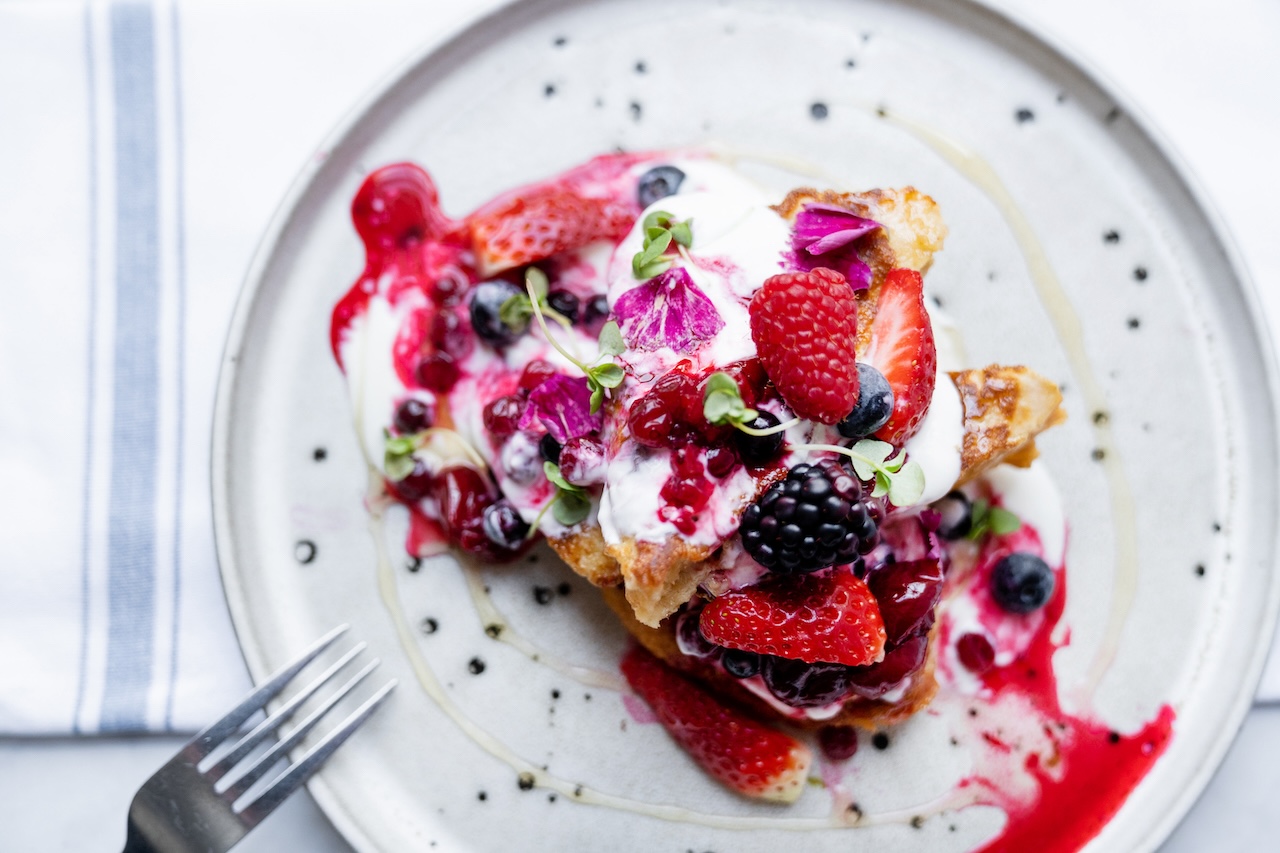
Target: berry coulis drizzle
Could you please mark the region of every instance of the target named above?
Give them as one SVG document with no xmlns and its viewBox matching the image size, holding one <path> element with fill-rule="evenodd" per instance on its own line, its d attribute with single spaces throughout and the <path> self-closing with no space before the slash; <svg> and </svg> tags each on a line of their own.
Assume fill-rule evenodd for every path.
<svg viewBox="0 0 1280 853">
<path fill-rule="evenodd" d="M 1021 757 L 993 731 L 981 731 L 984 742 L 1021 765 L 1039 786 L 1035 797 L 1021 798 L 1006 793 L 997 774 L 978 771 L 961 782 L 959 787 L 974 794 L 973 802 L 1000 807 L 1008 817 L 1001 834 L 981 848 L 979 853 L 1014 853 L 1028 850 L 1063 853 L 1079 850 L 1100 832 L 1167 747 L 1173 730 L 1174 712 L 1167 704 L 1135 734 L 1121 734 L 1098 722 L 1063 711 L 1052 664 L 1053 653 L 1061 646 L 1052 636 L 1064 609 L 1066 594 L 1065 571 L 1058 567 L 1054 595 L 1036 619 L 1027 647 L 1009 664 L 988 669 L 980 676 L 983 692 L 993 703 L 1014 693 L 1029 702 L 1044 720 L 1044 732 L 1054 747 L 1048 760 L 1034 750 Z M 421 168 L 405 163 L 379 169 L 376 181 L 366 181 L 353 201 L 352 216 L 367 253 L 366 269 L 333 310 L 330 337 L 334 358 L 342 365 L 341 344 L 353 320 L 367 311 L 371 298 L 381 290 L 394 305 L 403 294 L 422 304 L 414 309 L 415 321 L 403 324 L 394 346 L 396 372 L 407 387 L 423 384 L 417 372 L 424 354 L 441 353 L 440 361 L 452 362 L 451 347 L 466 333 L 460 329 L 431 331 L 436 316 L 459 313 L 464 295 L 479 279 L 464 226 L 442 214 L 434 184 Z M 411 514 L 408 548 L 415 554 L 439 552 L 449 537 L 439 523 L 405 500 Z M 984 623 L 1001 617 L 993 600 L 977 596 Z M 706 459 L 690 459 L 690 484 L 700 486 Z M 983 555 L 988 568 L 1000 555 Z M 1009 548 L 1009 536 L 998 547 Z"/>
<path fill-rule="evenodd" d="M 1006 762 L 1018 762 L 1039 788 L 1030 800 L 1010 795 L 995 774 L 979 770 L 960 783 L 959 790 L 973 790 L 977 802 L 1002 808 L 1008 819 L 1001 833 L 977 853 L 1072 853 L 1081 849 L 1104 828 L 1167 747 L 1173 731 L 1175 715 L 1171 706 L 1163 704 L 1155 717 L 1133 734 L 1121 734 L 1094 720 L 1063 710 L 1052 655 L 1070 639 L 1055 642 L 1053 635 L 1064 610 L 1067 595 L 1065 566 L 1056 568 L 1054 593 L 1043 609 L 1029 617 L 1030 639 L 1009 664 L 990 668 L 981 675 L 982 688 L 993 706 L 1015 696 L 1029 702 L 1043 723 L 1043 733 L 1053 747 L 1048 758 L 1034 749 L 1020 755 L 995 728 L 983 726 L 979 729 L 986 748 L 1002 753 L 1002 775 L 1017 771 Z M 1019 532 L 998 538 L 980 557 L 978 578 L 985 578 L 998 560 L 1015 551 L 1043 553 L 1038 532 L 1026 525 Z M 1000 610 L 982 582 L 969 591 L 985 625 L 1017 618 Z"/>
</svg>

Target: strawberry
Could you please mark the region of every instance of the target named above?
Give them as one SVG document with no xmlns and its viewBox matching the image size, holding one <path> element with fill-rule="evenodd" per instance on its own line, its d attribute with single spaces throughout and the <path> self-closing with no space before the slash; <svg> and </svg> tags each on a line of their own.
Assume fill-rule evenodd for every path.
<svg viewBox="0 0 1280 853">
<path fill-rule="evenodd" d="M 924 300 L 922 275 L 910 269 L 893 269 L 886 276 L 879 295 L 868 348 L 863 360 L 877 368 L 887 379 L 893 391 L 894 405 L 890 419 L 874 434 L 877 438 L 901 447 L 918 429 L 929 405 L 935 387 L 937 358 L 933 331 Z"/>
<path fill-rule="evenodd" d="M 487 277 L 501 271 L 546 259 L 558 253 L 580 248 L 598 239 L 618 240 L 630 230 L 641 209 L 635 197 L 637 178 L 632 174 L 635 164 L 643 159 L 641 155 L 615 154 L 597 157 L 548 181 L 533 184 L 501 195 L 472 213 L 465 221 L 482 275 Z"/>
<path fill-rule="evenodd" d="M 789 408 L 799 417 L 830 424 L 837 423 L 851 412 L 857 401 L 859 388 L 855 354 L 857 306 L 854 292 L 842 274 L 822 267 L 809 272 L 785 273 L 769 277 L 751 299 L 749 311 L 752 337 L 765 370 Z"/>
<path fill-rule="evenodd" d="M 747 797 L 782 802 L 794 802 L 802 792 L 812 758 L 811 752 L 806 745 L 724 704 L 640 647 L 633 647 L 622 660 L 621 669 L 631 687 L 652 709 L 667 732 L 706 772 L 731 789 Z"/>
<path fill-rule="evenodd" d="M 878 604 L 865 582 L 850 572 L 837 569 L 829 572 L 774 577 L 756 585 L 729 592 L 709 602 L 701 612 L 700 629 L 705 638 L 721 646 L 812 663 L 822 662 L 861 666 L 883 659 L 886 634 Z"/>
</svg>

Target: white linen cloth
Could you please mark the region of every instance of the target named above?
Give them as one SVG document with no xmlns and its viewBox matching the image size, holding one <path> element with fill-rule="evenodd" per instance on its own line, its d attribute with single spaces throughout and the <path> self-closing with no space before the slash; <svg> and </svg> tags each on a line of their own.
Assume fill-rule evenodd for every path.
<svg viewBox="0 0 1280 853">
<path fill-rule="evenodd" d="M 5 3 L 0 13 L 0 417 L 0 735 L 195 730 L 223 712 L 249 686 L 217 577 L 208 494 L 210 421 L 222 343 L 244 271 L 272 213 L 294 176 L 345 111 L 422 42 L 497 4 L 396 0 L 343 4 L 286 0 L 231 4 L 134 0 L 130 2 Z M 1280 667 L 1273 666 L 1259 695 L 1280 699 Z M 1266 0 L 1243 0 L 1274 24 L 1277 16 Z M 1274 248 L 1259 256 L 1274 274 L 1280 267 Z M 1273 98 L 1259 73 L 1257 96 Z"/>
</svg>

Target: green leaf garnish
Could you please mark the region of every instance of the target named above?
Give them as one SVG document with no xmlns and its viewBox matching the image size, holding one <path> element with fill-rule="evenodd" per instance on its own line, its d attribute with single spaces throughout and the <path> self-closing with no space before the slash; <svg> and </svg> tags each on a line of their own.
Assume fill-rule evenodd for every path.
<svg viewBox="0 0 1280 853">
<path fill-rule="evenodd" d="M 671 213 L 664 211 L 655 211 L 646 217 L 642 225 L 644 232 L 642 250 L 633 256 L 632 265 L 634 278 L 644 280 L 654 277 L 672 266 L 674 260 L 669 256 L 673 244 L 687 248 L 692 244 L 691 221 L 676 221 Z"/>
<path fill-rule="evenodd" d="M 585 495 L 561 491 L 557 496 L 552 506 L 552 513 L 558 522 L 566 527 L 571 527 L 585 520 L 590 512 L 590 501 Z"/>
<path fill-rule="evenodd" d="M 593 366 L 585 364 L 564 348 L 551 334 L 545 320 L 545 315 L 553 315 L 568 323 L 566 319 L 541 305 L 537 297 L 539 285 L 545 289 L 547 278 L 538 268 L 531 267 L 526 270 L 526 290 L 531 310 L 543 333 L 553 348 L 585 374 L 591 394 L 589 411 L 593 414 L 599 410 L 603 402 L 605 389 L 617 388 L 626 376 L 621 367 L 611 360 L 606 360 Z M 625 350 L 625 344 L 616 323 L 609 321 L 602 330 L 599 341 L 601 348 L 601 358 L 609 359 Z"/>
<path fill-rule="evenodd" d="M 894 506 L 906 506 L 916 503 L 923 493 L 925 482 L 924 472 L 918 462 L 907 459 L 904 451 L 890 459 L 895 447 L 891 444 L 873 439 L 862 439 L 851 448 L 826 444 L 794 445 L 793 449 L 827 450 L 850 458 L 856 475 L 863 480 L 875 480 L 872 497 L 887 496 Z"/>
<path fill-rule="evenodd" d="M 599 351 L 602 356 L 613 357 L 620 355 L 625 351 L 625 343 L 616 321 L 608 320 L 602 328 L 598 340 Z"/>
<path fill-rule="evenodd" d="M 384 428 L 385 447 L 384 452 L 384 469 L 388 478 L 394 481 L 402 480 L 411 474 L 415 467 L 414 452 L 417 448 L 417 442 L 414 436 L 393 436 Z"/>
<path fill-rule="evenodd" d="M 1001 507 L 990 505 L 986 500 L 978 499 L 972 503 L 970 531 L 965 535 L 970 540 L 977 541 L 989 534 L 998 535 L 1005 535 L 1015 532 L 1021 528 L 1022 522 L 1016 514 Z"/>
<path fill-rule="evenodd" d="M 757 411 L 746 406 L 737 383 L 730 375 L 724 372 L 715 372 L 708 378 L 704 391 L 704 415 L 710 424 L 750 424 L 758 415 Z"/>
<path fill-rule="evenodd" d="M 586 518 L 590 511 L 590 500 L 585 490 L 568 482 L 554 463 L 547 461 L 544 465 L 544 471 L 548 479 L 556 488 L 556 494 L 549 505 L 553 515 L 559 523 L 567 527 L 572 527 Z"/>
</svg>

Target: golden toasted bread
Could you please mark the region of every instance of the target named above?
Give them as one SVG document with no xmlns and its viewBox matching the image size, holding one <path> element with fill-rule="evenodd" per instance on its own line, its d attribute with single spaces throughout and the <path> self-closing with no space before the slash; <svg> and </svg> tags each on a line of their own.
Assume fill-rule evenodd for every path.
<svg viewBox="0 0 1280 853">
<path fill-rule="evenodd" d="M 1062 394 L 1054 383 L 1026 367 L 990 365 L 984 368 L 950 373 L 960 395 L 963 407 L 965 428 L 962 447 L 961 472 L 957 485 L 969 482 L 1004 461 L 1026 467 L 1038 456 L 1033 440 L 1039 433 L 1065 420 L 1067 413 L 1061 408 Z"/>
</svg>

